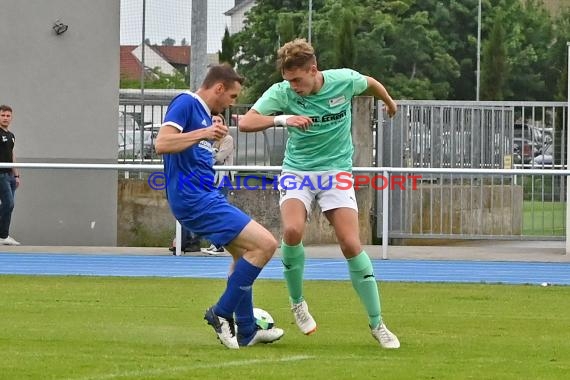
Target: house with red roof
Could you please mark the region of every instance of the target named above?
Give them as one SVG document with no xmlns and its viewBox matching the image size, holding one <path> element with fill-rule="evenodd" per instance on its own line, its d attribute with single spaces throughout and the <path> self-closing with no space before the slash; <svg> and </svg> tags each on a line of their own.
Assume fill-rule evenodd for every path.
<svg viewBox="0 0 570 380">
<path fill-rule="evenodd" d="M 149 79 L 156 78 L 156 70 L 168 75 L 173 75 L 177 72 L 181 73 L 185 75 L 188 69 L 190 62 L 191 46 L 185 46 L 144 45 L 144 66 L 143 63 L 143 45 L 124 45 L 120 46 L 120 77 L 124 80 L 140 80 L 143 69 L 145 70 L 145 78 Z M 218 56 L 215 52 L 214 54 L 208 54 L 208 60 L 209 64 L 218 64 Z"/>
<path fill-rule="evenodd" d="M 143 44 L 139 45 L 124 45 L 120 46 L 120 73 L 121 79 L 132 80 L 140 79 L 144 69 L 146 78 L 150 79 L 156 76 L 155 72 L 158 70 L 162 73 L 169 75 L 173 75 L 178 72 L 185 74 L 190 62 L 190 46 L 174 46 L 144 45 L 144 65 L 143 62 Z"/>
</svg>

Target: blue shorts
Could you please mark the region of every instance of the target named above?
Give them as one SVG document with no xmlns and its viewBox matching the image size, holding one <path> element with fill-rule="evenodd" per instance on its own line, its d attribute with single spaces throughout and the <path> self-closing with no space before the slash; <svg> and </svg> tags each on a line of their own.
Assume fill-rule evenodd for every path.
<svg viewBox="0 0 570 380">
<path fill-rule="evenodd" d="M 225 197 L 220 193 L 216 191 L 207 194 L 200 198 L 200 202 L 194 203 L 199 206 L 184 210 L 186 216 L 178 219 L 181 224 L 187 229 L 207 239 L 218 247 L 227 245 L 235 239 L 252 219 L 240 209 L 229 203 Z"/>
</svg>

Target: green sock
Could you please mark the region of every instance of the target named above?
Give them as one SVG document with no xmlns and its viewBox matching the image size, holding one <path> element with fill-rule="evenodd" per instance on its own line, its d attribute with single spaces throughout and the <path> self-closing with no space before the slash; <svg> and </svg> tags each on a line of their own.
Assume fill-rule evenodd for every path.
<svg viewBox="0 0 570 380">
<path fill-rule="evenodd" d="M 283 271 L 289 293 L 290 300 L 294 303 L 300 303 L 303 299 L 303 280 L 305 256 L 304 248 L 302 242 L 295 246 L 289 246 L 282 241 L 281 247 L 282 261 L 285 270 Z"/>
<path fill-rule="evenodd" d="M 381 310 L 378 286 L 374 276 L 372 264 L 366 252 L 362 251 L 359 255 L 347 260 L 351 279 L 353 286 L 365 307 L 368 314 L 370 327 L 374 328 L 377 327 L 381 322 Z"/>
</svg>

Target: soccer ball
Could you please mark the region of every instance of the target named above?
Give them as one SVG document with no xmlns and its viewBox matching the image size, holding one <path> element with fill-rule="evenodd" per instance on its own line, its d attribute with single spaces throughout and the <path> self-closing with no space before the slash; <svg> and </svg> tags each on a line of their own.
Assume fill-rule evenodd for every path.
<svg viewBox="0 0 570 380">
<path fill-rule="evenodd" d="M 258 308 L 253 308 L 253 312 L 256 324 L 262 329 L 266 330 L 271 329 L 274 325 L 274 321 L 271 315 L 266 311 L 262 309 Z"/>
</svg>

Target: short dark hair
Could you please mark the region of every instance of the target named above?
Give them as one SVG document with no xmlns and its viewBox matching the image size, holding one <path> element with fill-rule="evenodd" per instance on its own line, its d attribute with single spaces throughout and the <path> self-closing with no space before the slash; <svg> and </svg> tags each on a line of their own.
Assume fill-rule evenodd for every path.
<svg viewBox="0 0 570 380">
<path fill-rule="evenodd" d="M 210 67 L 202 84 L 202 88 L 208 89 L 212 87 L 217 83 L 222 83 L 226 88 L 230 88 L 234 86 L 235 82 L 243 84 L 244 78 L 238 74 L 236 72 L 230 65 L 226 64 L 218 64 Z"/>
<path fill-rule="evenodd" d="M 0 112 L 9 111 L 9 112 L 13 112 L 12 108 L 10 106 L 6 105 L 0 105 Z"/>
</svg>

